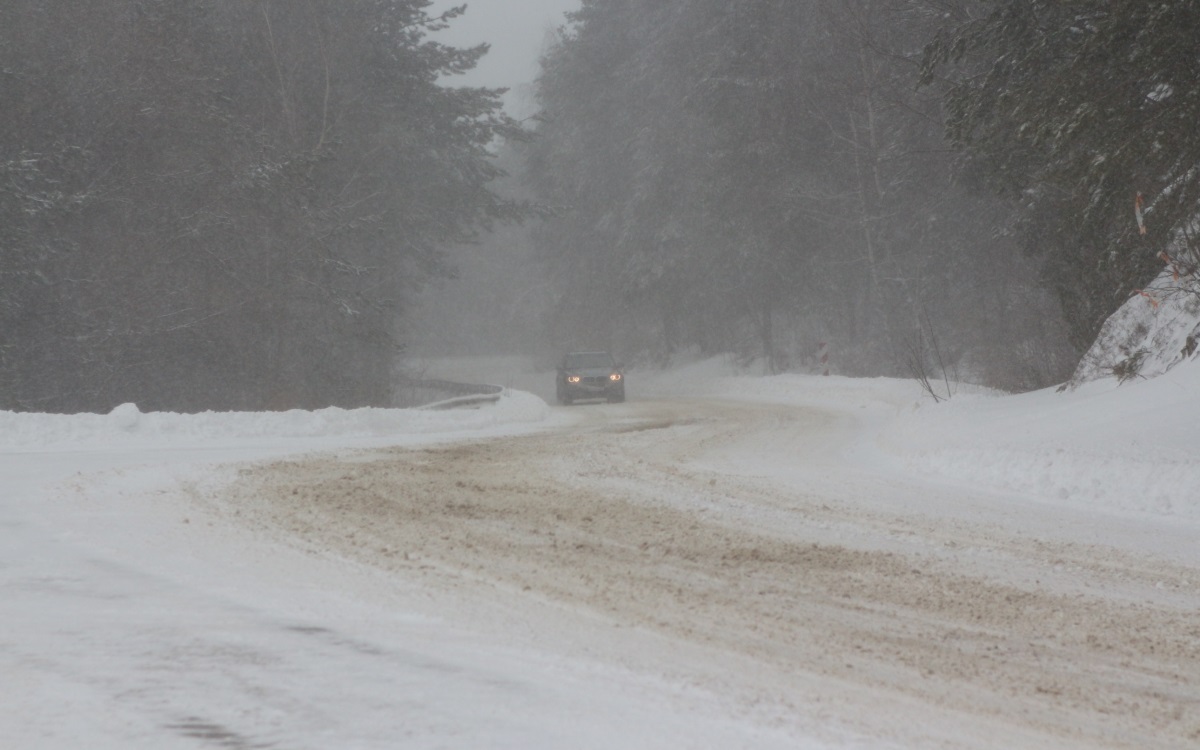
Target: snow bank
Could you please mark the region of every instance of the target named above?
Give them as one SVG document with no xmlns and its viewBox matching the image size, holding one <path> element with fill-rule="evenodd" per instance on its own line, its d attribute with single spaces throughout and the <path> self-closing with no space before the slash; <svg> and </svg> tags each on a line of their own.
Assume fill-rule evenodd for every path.
<svg viewBox="0 0 1200 750">
<path fill-rule="evenodd" d="M 385 437 L 394 434 L 420 434 L 480 430 L 501 425 L 542 422 L 550 412 L 544 400 L 520 391 L 506 391 L 497 402 L 476 408 L 442 411 L 368 408 L 352 409 L 329 408 L 315 411 L 259 412 L 211 412 L 188 414 L 156 412 L 142 413 L 135 404 L 123 404 L 107 414 L 56 415 L 52 414 L 0 412 L 0 450 L 10 451 L 150 445 L 166 442 L 191 444 L 212 443 L 249 438 Z"/>
<path fill-rule="evenodd" d="M 1200 367 L 1188 362 L 1153 380 L 1118 383 L 1113 379 L 1092 382 L 1066 394 L 1052 389 L 1016 396 L 961 396 L 942 404 L 927 403 L 900 416 L 881 436 L 881 445 L 911 470 L 1031 495 L 1050 502 L 1109 511 L 1144 513 L 1200 519 L 1200 459 L 1193 445 L 1200 416 Z"/>
<path fill-rule="evenodd" d="M 1200 520 L 1200 458 L 1194 440 L 1200 432 L 1200 368 L 1195 343 L 1200 334 L 1200 293 L 1168 268 L 1142 294 L 1136 295 L 1111 316 L 1065 391 L 1054 388 L 1015 396 L 961 385 L 951 401 L 934 404 L 913 381 L 787 376 L 769 378 L 739 377 L 731 359 L 691 363 L 675 374 L 653 378 L 656 389 L 703 393 L 694 386 L 671 385 L 672 379 L 709 381 L 708 392 L 723 392 L 727 397 L 835 406 L 859 415 L 881 458 L 904 470 L 1025 495 L 1050 503 L 1120 513 L 1134 513 Z M 1127 377 L 1118 380 L 1113 370 L 1125 362 Z"/>
<path fill-rule="evenodd" d="M 1119 376 L 1124 379 L 1157 377 L 1183 362 L 1193 358 L 1197 351 L 1196 339 L 1200 334 L 1200 290 L 1193 276 L 1180 278 L 1175 268 L 1167 267 L 1145 290 L 1140 290 L 1106 321 L 1093 345 L 1082 359 L 1069 383 L 1071 387 L 1109 377 Z"/>
<path fill-rule="evenodd" d="M 1195 436 L 1200 434 L 1200 362 L 1184 360 L 1152 379 L 1138 378 L 1121 383 L 1111 376 L 1061 393 L 1056 387 L 1019 396 L 961 384 L 952 400 L 935 404 L 914 381 L 883 378 L 869 379 L 791 375 L 764 377 L 746 374 L 729 359 L 720 358 L 690 364 L 671 372 L 640 374 L 630 380 L 660 394 L 771 402 L 831 409 L 854 417 L 861 422 L 862 439 L 847 448 L 869 470 L 873 461 L 879 466 L 1027 496 L 1043 502 L 1115 513 L 1132 513 L 1200 520 L 1200 457 L 1195 448 Z"/>
</svg>

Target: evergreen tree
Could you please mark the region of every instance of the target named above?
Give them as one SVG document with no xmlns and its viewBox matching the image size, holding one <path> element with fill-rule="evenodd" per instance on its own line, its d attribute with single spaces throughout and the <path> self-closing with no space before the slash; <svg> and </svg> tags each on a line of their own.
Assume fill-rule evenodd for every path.
<svg viewBox="0 0 1200 750">
<path fill-rule="evenodd" d="M 1200 115 L 1200 59 L 1195 46 L 1200 34 L 1200 6 L 1190 0 L 1147 3 L 1128 0 L 999 0 L 983 3 L 989 12 L 944 30 L 926 50 L 925 81 L 941 75 L 949 76 L 948 133 L 966 155 L 971 173 L 1019 206 L 1021 236 L 1028 251 L 1047 260 L 1045 267 L 1069 315 L 1073 340 L 1081 348 L 1088 346 L 1104 319 L 1161 268 L 1158 252 L 1183 253 L 1195 260 L 1194 222 L 1200 211 L 1200 138 L 1194 125 Z M 1138 193 L 1144 196 L 1147 233 L 1140 236 L 1133 207 Z"/>
<path fill-rule="evenodd" d="M 444 272 L 440 248 L 472 237 L 492 222 L 519 219 L 528 209 L 492 194 L 487 185 L 500 174 L 488 151 L 497 136 L 521 137 L 520 128 L 500 112 L 499 91 L 442 86 L 440 78 L 474 66 L 487 48 L 461 50 L 430 42 L 426 33 L 457 18 L 462 8 L 431 19 L 427 0 L 122 0 L 104 5 L 48 0 L 15 0 L 0 9 L 0 79 L 7 113 L 0 131 L 0 215 L 4 220 L 0 269 L 0 408 L 60 410 L 106 409 L 127 400 L 148 408 L 177 410 L 387 404 L 399 345 L 395 327 L 406 300 L 430 278 Z"/>
</svg>

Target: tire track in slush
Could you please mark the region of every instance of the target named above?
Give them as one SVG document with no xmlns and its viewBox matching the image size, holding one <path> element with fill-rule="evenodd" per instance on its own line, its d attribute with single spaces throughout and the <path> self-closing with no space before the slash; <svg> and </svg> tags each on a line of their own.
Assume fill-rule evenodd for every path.
<svg viewBox="0 0 1200 750">
<path fill-rule="evenodd" d="M 867 719 L 880 699 L 915 712 L 951 713 L 1023 734 L 993 736 L 982 729 L 969 746 L 1182 748 L 1200 745 L 1200 613 L 1129 601 L 1103 593 L 1114 566 L 1111 551 L 1075 549 L 1076 557 L 1094 557 L 1087 594 L 1054 592 L 894 549 L 874 521 L 817 498 L 812 505 L 879 538 L 881 544 L 850 547 L 823 540 L 818 526 L 778 528 L 677 500 L 690 492 L 723 498 L 730 506 L 784 505 L 797 499 L 781 490 L 764 500 L 762 485 L 679 470 L 684 454 L 779 418 L 780 410 L 688 405 L 686 409 L 666 403 L 628 405 L 614 421 L 604 409 L 573 432 L 280 461 L 245 469 L 226 500 L 242 521 L 317 549 L 405 576 L 434 574 L 478 587 L 497 587 L 520 594 L 682 641 L 745 667 L 727 674 L 724 689 L 765 692 L 781 705 L 813 699 L 814 688 L 839 696 L 838 720 L 876 731 L 899 732 L 889 721 Z M 995 542 L 1005 555 L 1032 560 L 1046 553 L 1033 541 L 1010 538 Z M 938 741 L 916 729 L 900 741 Z M 985 535 L 967 527 L 959 532 L 976 544 Z M 675 501 L 662 501 L 666 487 L 673 488 Z"/>
</svg>

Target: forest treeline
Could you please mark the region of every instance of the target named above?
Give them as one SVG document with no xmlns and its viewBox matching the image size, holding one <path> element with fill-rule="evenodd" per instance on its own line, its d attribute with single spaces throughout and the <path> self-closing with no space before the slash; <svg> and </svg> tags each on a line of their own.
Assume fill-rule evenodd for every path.
<svg viewBox="0 0 1200 750">
<path fill-rule="evenodd" d="M 498 138 L 520 138 L 520 130 L 501 111 L 498 91 L 441 86 L 441 77 L 473 67 L 486 49 L 454 49 L 430 41 L 429 34 L 456 18 L 458 10 L 431 19 L 422 0 L 4 0 L 0 13 L 0 409 L 55 411 L 104 410 L 130 400 L 145 409 L 195 410 L 380 405 L 389 403 L 398 349 L 397 320 L 409 295 L 443 269 L 441 247 L 470 239 L 493 221 L 520 218 L 528 209 L 493 194 L 488 186 L 499 173 L 489 151 Z"/>
<path fill-rule="evenodd" d="M 682 350 L 761 357 L 775 370 L 806 366 L 824 341 L 840 373 L 867 375 L 947 375 L 1014 390 L 1064 380 L 1106 317 L 1168 262 L 1193 263 L 1200 178 L 1200 6 L 1191 0 L 584 0 L 548 47 L 537 87 L 536 117 L 522 126 L 503 113 L 499 91 L 451 85 L 487 52 L 439 45 L 430 34 L 459 18 L 463 7 L 431 18 L 428 0 L 5 0 L 0 15 L 0 410 L 103 411 L 130 400 L 149 410 L 251 409 L 389 404 L 404 343 L 470 331 L 511 349 L 613 348 L 628 362 L 664 361 Z M 430 291 L 429 281 L 454 274 L 445 254 L 455 247 L 466 279 L 474 268 L 480 283 Z M 422 293 L 444 300 L 436 315 L 407 312 Z M 501 162 L 525 181 L 503 185 Z"/>
<path fill-rule="evenodd" d="M 1163 265 L 1158 252 L 1189 252 L 1200 182 L 1200 71 L 1198 7 L 1195 2 L 997 0 L 584 0 L 544 59 L 539 88 L 541 120 L 528 150 L 531 183 L 541 200 L 560 206 L 561 218 L 542 227 L 536 239 L 558 292 L 551 318 L 556 342 L 580 338 L 658 357 L 686 347 L 766 357 L 776 369 L 797 365 L 828 341 L 842 373 L 906 375 L 944 366 L 981 383 L 1020 390 L 1062 381 L 1107 316 Z M 1137 194 L 1145 195 L 1145 235 L 1137 229 L 1134 206 Z"/>
</svg>

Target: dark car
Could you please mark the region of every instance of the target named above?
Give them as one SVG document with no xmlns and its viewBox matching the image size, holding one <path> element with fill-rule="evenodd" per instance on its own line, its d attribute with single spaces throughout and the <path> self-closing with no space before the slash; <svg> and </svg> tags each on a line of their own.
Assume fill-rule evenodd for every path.
<svg viewBox="0 0 1200 750">
<path fill-rule="evenodd" d="M 608 352 L 575 352 L 564 356 L 557 369 L 556 393 L 559 403 L 570 404 L 576 400 L 589 399 L 603 399 L 613 403 L 625 401 L 625 380 L 622 368 Z"/>
</svg>

